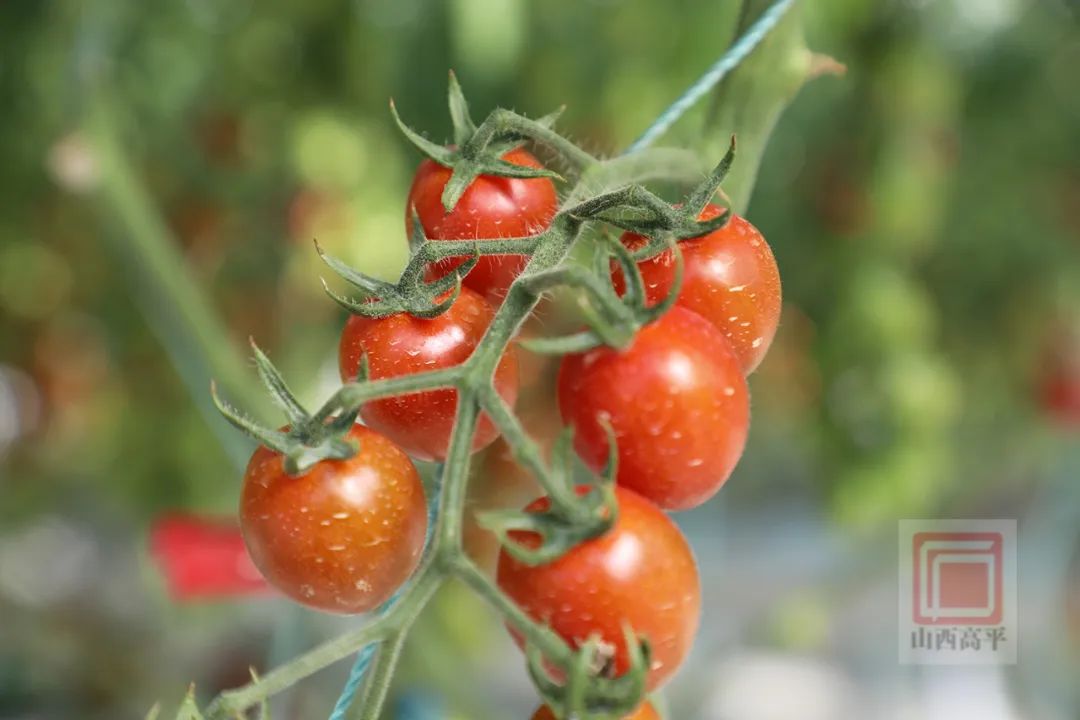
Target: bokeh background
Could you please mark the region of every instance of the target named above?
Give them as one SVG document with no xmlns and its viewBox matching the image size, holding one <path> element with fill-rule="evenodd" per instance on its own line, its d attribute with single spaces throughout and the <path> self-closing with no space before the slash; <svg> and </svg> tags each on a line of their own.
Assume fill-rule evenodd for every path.
<svg viewBox="0 0 1080 720">
<path fill-rule="evenodd" d="M 370 273 L 393 279 L 406 258 L 403 200 L 417 155 L 396 132 L 386 108 L 391 95 L 406 119 L 436 139 L 447 136 L 446 70 L 455 68 L 478 115 L 499 104 L 536 116 L 566 102 L 562 128 L 597 152 L 618 153 L 713 60 L 732 39 L 739 2 L 603 0 L 325 0 L 125 2 L 121 0 L 10 0 L 0 5 L 0 672 L 0 719 L 136 719 L 157 699 L 174 706 L 191 680 L 206 698 L 358 621 L 318 616 L 272 598 L 175 603 L 148 558 L 147 531 L 164 512 L 232 515 L 247 443 L 212 415 L 206 381 L 214 375 L 254 412 L 264 411 L 242 343 L 254 335 L 309 402 L 333 387 L 340 310 L 322 294 L 312 239 Z M 679 518 L 695 545 L 705 581 L 706 624 L 691 661 L 665 696 L 672 718 L 735 720 L 874 718 L 1053 720 L 1080 716 L 1080 105 L 1078 8 L 1065 0 L 805 0 L 799 15 L 811 47 L 847 65 L 847 73 L 808 83 L 781 119 L 762 163 L 748 213 L 773 246 L 786 286 L 780 335 L 753 381 L 754 419 L 747 455 L 717 501 Z M 897 518 L 1005 517 L 1020 519 L 1020 663 L 1006 668 L 910 668 L 895 660 Z M 394 718 L 526 718 L 534 702 L 522 665 L 496 621 L 460 588 L 449 587 L 422 619 L 395 688 Z M 279 699 L 277 718 L 326 717 L 346 670 L 330 669 Z M 481 460 L 477 487 L 497 498 L 513 472 L 497 453 Z M 688 115 L 664 142 L 691 141 L 701 133 L 705 108 Z"/>
</svg>

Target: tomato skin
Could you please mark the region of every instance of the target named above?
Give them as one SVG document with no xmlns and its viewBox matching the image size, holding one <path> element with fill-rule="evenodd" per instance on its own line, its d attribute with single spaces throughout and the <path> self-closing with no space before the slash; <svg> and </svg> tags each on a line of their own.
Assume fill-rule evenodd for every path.
<svg viewBox="0 0 1080 720">
<path fill-rule="evenodd" d="M 471 355 L 491 322 L 494 311 L 485 298 L 464 287 L 454 304 L 440 316 L 430 319 L 417 318 L 404 313 L 378 319 L 350 316 L 342 333 L 339 349 L 339 367 L 343 381 L 355 380 L 362 353 L 367 352 L 370 379 L 380 379 L 451 367 L 462 363 Z M 443 389 L 372 401 L 362 406 L 361 415 L 367 425 L 386 435 L 413 457 L 428 461 L 445 459 L 457 407 L 457 390 Z M 496 391 L 512 406 L 516 400 L 518 391 L 518 364 L 513 347 L 507 349 L 496 369 L 494 380 Z M 487 416 L 481 416 L 474 438 L 472 450 L 476 451 L 491 443 L 499 433 Z"/>
<path fill-rule="evenodd" d="M 608 417 L 618 442 L 618 483 L 634 490 L 667 510 L 685 510 L 699 505 L 716 493 L 732 472 L 745 446 L 749 421 L 749 393 L 739 362 L 727 341 L 710 323 L 691 311 L 676 306 L 658 320 L 641 329 L 630 346 L 623 350 L 602 347 L 563 358 L 559 373 L 557 395 L 563 421 L 575 427 L 575 449 L 587 465 L 598 472 L 605 465 L 609 443 L 600 418 Z"/>
<path fill-rule="evenodd" d="M 499 587 L 534 619 L 548 623 L 553 630 L 575 646 L 595 633 L 615 648 L 614 672 L 622 675 L 630 665 L 623 632 L 623 623 L 628 623 L 638 634 L 649 637 L 653 654 L 646 684 L 651 692 L 673 675 L 688 653 L 699 624 L 701 604 L 699 575 L 692 550 L 679 529 L 663 511 L 633 491 L 617 486 L 618 520 L 605 535 L 582 543 L 552 563 L 529 568 L 502 550 L 496 575 Z M 532 532 L 512 532 L 513 540 L 532 544 L 539 540 Z M 528 511 L 541 511 L 548 505 L 546 497 L 528 505 Z"/>
<path fill-rule="evenodd" d="M 349 614 L 370 611 L 385 601 L 415 571 L 422 554 L 427 524 L 427 511 L 421 479 L 406 454 L 384 436 L 358 424 L 351 429 L 348 437 L 359 444 L 360 451 L 352 458 L 341 461 L 324 460 L 297 477 L 285 473 L 281 454 L 261 446 L 255 451 L 245 472 L 240 507 L 240 527 L 253 562 L 272 585 L 298 602 L 323 611 Z"/>
<path fill-rule="evenodd" d="M 466 190 L 451 212 L 446 213 L 441 200 L 443 190 L 451 175 L 451 169 L 425 158 L 418 167 L 408 197 L 406 208 L 406 227 L 410 237 L 412 232 L 412 207 L 416 209 L 427 238 L 434 240 L 463 240 L 529 236 L 539 233 L 548 227 L 558 207 L 558 199 L 554 185 L 549 178 L 513 178 L 482 175 L 476 178 Z M 527 257 L 518 255 L 483 256 L 464 280 L 464 284 L 497 302 L 504 298 L 509 287 L 527 263 Z M 535 168 L 543 166 L 529 151 L 519 148 L 504 154 L 503 159 L 516 165 Z M 452 258 L 435 264 L 435 276 L 440 277 L 461 263 L 462 259 Z"/>
<path fill-rule="evenodd" d="M 631 714 L 624 717 L 623 720 L 662 720 L 659 714 L 650 702 L 645 702 Z M 539 707 L 530 720 L 557 720 L 555 714 L 546 705 Z"/>
<path fill-rule="evenodd" d="M 764 357 L 776 333 L 781 310 L 781 282 L 775 258 L 760 232 L 741 216 L 733 214 L 725 226 L 707 235 L 679 242 L 684 262 L 684 277 L 677 304 L 695 312 L 715 325 L 728 339 L 739 358 L 745 374 L 750 374 Z M 668 250 L 639 264 L 649 303 L 655 303 L 666 297 L 674 283 L 676 266 L 673 252 Z M 621 241 L 632 250 L 642 247 L 647 241 L 643 236 L 625 232 Z M 714 219 L 724 211 L 718 206 L 709 203 L 699 216 L 700 220 Z M 626 285 L 620 268 L 613 268 L 613 282 L 621 295 Z"/>
</svg>

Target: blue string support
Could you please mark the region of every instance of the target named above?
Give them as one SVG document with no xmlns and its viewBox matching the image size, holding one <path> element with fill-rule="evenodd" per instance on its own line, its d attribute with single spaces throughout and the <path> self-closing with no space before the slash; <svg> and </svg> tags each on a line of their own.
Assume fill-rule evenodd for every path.
<svg viewBox="0 0 1080 720">
<path fill-rule="evenodd" d="M 623 153 L 628 154 L 647 148 L 669 129 L 693 106 L 713 89 L 752 52 L 780 21 L 793 4 L 795 0 L 777 0 L 748 28 L 710 68 L 660 115 Z"/>
<path fill-rule="evenodd" d="M 371 663 L 379 644 L 373 641 L 359 651 L 348 678 L 328 720 L 344 720 L 346 714 L 362 684 L 367 670 Z M 430 545 L 439 507 L 442 471 L 441 465 L 436 472 L 431 494 L 432 499 L 428 507 L 428 516 L 427 533 L 425 541 L 425 553 Z M 407 585 L 402 585 L 375 613 L 380 614 L 391 608 L 399 599 L 402 592 Z"/>
</svg>

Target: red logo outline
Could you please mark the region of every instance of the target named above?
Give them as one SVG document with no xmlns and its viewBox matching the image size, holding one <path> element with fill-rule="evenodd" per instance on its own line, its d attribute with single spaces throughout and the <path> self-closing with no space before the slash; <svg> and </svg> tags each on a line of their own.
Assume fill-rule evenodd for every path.
<svg viewBox="0 0 1080 720">
<path fill-rule="evenodd" d="M 912 612 L 914 622 L 919 625 L 984 626 L 1001 625 L 1004 615 L 1003 550 L 1004 538 L 1001 532 L 916 532 L 912 538 Z M 985 569 L 985 601 L 982 605 L 960 606 L 943 603 L 944 587 L 949 585 L 949 566 L 969 566 L 982 565 Z M 970 579 L 953 569 L 954 582 L 970 583 Z"/>
</svg>

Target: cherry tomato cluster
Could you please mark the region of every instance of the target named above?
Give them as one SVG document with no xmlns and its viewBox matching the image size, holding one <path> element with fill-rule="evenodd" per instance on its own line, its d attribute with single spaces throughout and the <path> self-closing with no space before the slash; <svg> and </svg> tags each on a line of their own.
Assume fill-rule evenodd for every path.
<svg viewBox="0 0 1080 720">
<path fill-rule="evenodd" d="M 601 648 L 599 674 L 618 679 L 634 667 L 639 637 L 648 643 L 643 688 L 652 692 L 673 675 L 688 654 L 700 620 L 701 596 L 698 570 L 690 545 L 666 512 L 696 507 L 713 496 L 731 475 L 747 439 L 750 410 L 746 377 L 762 359 L 776 331 L 780 310 L 780 282 L 775 259 L 760 233 L 744 219 L 703 201 L 687 222 L 727 221 L 649 254 L 650 238 L 627 230 L 617 244 L 629 264 L 614 262 L 602 280 L 616 300 L 637 288 L 644 308 L 661 308 L 620 346 L 599 344 L 561 357 L 554 399 L 583 466 L 616 482 L 574 485 L 568 499 L 602 508 L 607 524 L 540 562 L 522 554 L 543 546 L 546 532 L 525 522 L 506 531 L 495 577 L 496 590 L 575 651 L 596 640 Z M 424 554 L 429 502 L 413 460 L 444 462 L 452 452 L 463 386 L 450 385 L 356 402 L 355 413 L 343 415 L 333 450 L 300 467 L 290 454 L 260 446 L 245 472 L 240 523 L 253 562 L 274 586 L 300 603 L 329 612 L 358 613 L 377 609 L 415 573 Z M 473 257 L 453 255 L 426 262 L 419 282 L 440 292 L 431 296 L 434 311 L 414 312 L 359 303 L 340 336 L 339 367 L 345 385 L 386 382 L 461 367 L 480 348 L 519 279 L 529 274 L 529 255 L 479 253 Z M 419 166 L 406 202 L 406 233 L 424 243 L 521 238 L 546 233 L 560 210 L 556 187 L 537 158 L 516 145 L 494 159 L 507 174 L 473 173 L 448 210 L 446 195 L 455 170 L 429 158 Z M 510 342 L 491 365 L 490 388 L 510 414 L 519 392 L 517 348 Z M 476 416 L 469 447 L 475 454 L 500 435 L 493 408 L 481 405 L 493 414 Z M 314 434 L 321 443 L 328 420 L 294 414 L 280 436 Z M 554 496 L 535 499 L 520 517 L 548 516 L 568 500 Z M 655 718 L 655 710 L 646 702 L 630 718 Z M 273 373 L 260 366 L 271 387 L 285 387 Z M 553 708 L 542 707 L 534 718 L 554 718 Z M 519 627 L 510 626 L 517 641 L 527 644 Z M 548 667 L 550 677 L 566 676 L 564 669 Z"/>
</svg>

